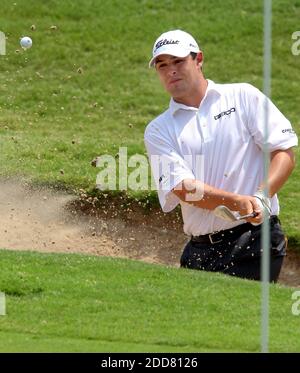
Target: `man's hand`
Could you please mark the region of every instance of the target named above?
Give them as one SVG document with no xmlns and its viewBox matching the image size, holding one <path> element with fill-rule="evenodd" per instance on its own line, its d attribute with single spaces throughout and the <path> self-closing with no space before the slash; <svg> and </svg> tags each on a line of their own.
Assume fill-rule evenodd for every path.
<svg viewBox="0 0 300 373">
<path fill-rule="evenodd" d="M 260 225 L 264 220 L 264 218 L 269 218 L 271 211 L 271 203 L 269 198 L 265 197 L 261 191 L 257 191 L 254 196 L 249 196 L 239 195 L 234 204 L 234 210 L 239 212 L 240 215 L 245 215 L 250 214 L 254 212 L 258 214 L 253 218 L 245 219 L 249 222 L 254 225 Z"/>
<path fill-rule="evenodd" d="M 232 207 L 228 206 L 230 208 L 235 211 L 238 211 L 241 216 L 251 214 L 255 212 L 257 215 L 252 218 L 248 218 L 245 220 L 255 225 L 261 224 L 263 220 L 263 210 L 258 200 L 255 196 L 241 195 L 237 195 L 237 197 L 234 202 Z"/>
<path fill-rule="evenodd" d="M 270 198 L 266 197 L 262 191 L 257 191 L 254 195 L 254 196 L 259 204 L 262 211 L 263 218 L 261 222 L 261 224 L 264 220 L 265 219 L 269 219 L 271 215 L 271 202 Z M 257 224 L 255 223 L 251 223 L 255 225 Z"/>
</svg>

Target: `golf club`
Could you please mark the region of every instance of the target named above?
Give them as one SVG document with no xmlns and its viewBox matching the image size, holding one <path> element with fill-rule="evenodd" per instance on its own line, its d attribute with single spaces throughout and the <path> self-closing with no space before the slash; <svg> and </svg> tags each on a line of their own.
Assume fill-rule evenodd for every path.
<svg viewBox="0 0 300 373">
<path fill-rule="evenodd" d="M 227 207 L 223 205 L 220 205 L 214 209 L 214 214 L 218 217 L 228 221 L 237 221 L 248 218 L 257 216 L 259 214 L 255 212 L 245 215 L 242 215 L 242 216 L 237 213 L 235 213 L 232 211 Z"/>
</svg>

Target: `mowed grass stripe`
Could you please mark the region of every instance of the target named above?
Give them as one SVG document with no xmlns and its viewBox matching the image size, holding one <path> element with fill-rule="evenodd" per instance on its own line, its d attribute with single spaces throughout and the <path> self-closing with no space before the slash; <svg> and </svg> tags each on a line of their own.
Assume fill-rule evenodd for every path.
<svg viewBox="0 0 300 373">
<path fill-rule="evenodd" d="M 99 341 L 99 350 L 112 348 L 122 351 L 128 347 L 131 351 L 205 351 L 260 351 L 260 284 L 217 274 L 172 268 L 123 259 L 104 258 L 73 254 L 44 254 L 28 252 L 17 252 L 1 250 L 0 290 L 6 293 L 7 303 L 7 316 L 0 317 L 0 328 L 3 337 L 8 333 L 10 342 L 7 347 L 11 352 L 13 348 L 13 340 L 19 333 L 25 344 L 16 343 L 16 350 L 39 350 L 39 340 L 59 339 L 62 350 L 69 349 L 71 339 L 83 341 L 82 348 L 89 348 L 85 341 L 95 341 L 88 346 L 94 351 Z M 270 347 L 272 351 L 300 351 L 300 331 L 298 327 L 299 320 L 291 312 L 292 301 L 291 296 L 293 289 L 272 284 L 271 288 L 270 319 L 271 324 Z M 5 352 L 5 339 L 1 339 L 1 350 Z M 72 349 L 80 348 L 80 343 L 74 342 Z M 45 340 L 41 345 L 41 350 L 48 348 Z M 25 343 L 24 334 L 28 334 L 29 342 Z"/>
<path fill-rule="evenodd" d="M 27 333 L 0 332 L 0 351 L 11 352 L 100 352 L 104 353 L 125 352 L 151 352 L 155 353 L 164 352 L 182 353 L 187 352 L 198 352 L 199 348 L 191 346 L 173 346 L 169 344 L 165 345 L 161 344 L 134 343 L 122 341 L 108 341 L 99 339 L 95 340 L 79 338 L 60 337 L 48 335 L 32 335 Z M 201 352 L 219 352 L 213 349 L 206 349 L 202 348 Z M 220 352 L 233 352 L 224 347 Z"/>
</svg>

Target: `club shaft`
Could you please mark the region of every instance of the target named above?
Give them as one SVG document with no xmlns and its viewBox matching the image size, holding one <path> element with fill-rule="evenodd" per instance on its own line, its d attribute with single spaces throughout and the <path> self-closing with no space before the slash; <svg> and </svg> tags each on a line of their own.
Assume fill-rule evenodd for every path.
<svg viewBox="0 0 300 373">
<path fill-rule="evenodd" d="M 243 219 L 251 217 L 255 217 L 259 214 L 255 212 L 253 212 L 253 213 L 245 215 L 239 217 L 239 219 Z"/>
</svg>

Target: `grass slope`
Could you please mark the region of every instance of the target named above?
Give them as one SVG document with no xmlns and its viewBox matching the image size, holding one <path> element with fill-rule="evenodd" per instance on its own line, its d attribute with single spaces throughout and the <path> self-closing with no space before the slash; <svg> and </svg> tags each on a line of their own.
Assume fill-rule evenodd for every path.
<svg viewBox="0 0 300 373">
<path fill-rule="evenodd" d="M 72 254 L 67 255 L 9 251 L 1 250 L 0 290 L 6 293 L 7 316 L 0 316 L 0 351 L 23 351 L 142 352 L 260 351 L 260 299 L 261 291 L 259 283 L 216 274 L 151 265 L 136 261 L 95 257 Z M 300 351 L 299 319 L 291 313 L 293 289 L 271 284 L 270 297 L 270 351 Z"/>
</svg>

